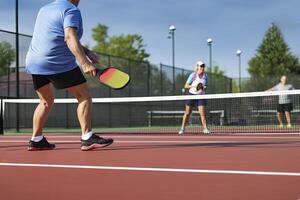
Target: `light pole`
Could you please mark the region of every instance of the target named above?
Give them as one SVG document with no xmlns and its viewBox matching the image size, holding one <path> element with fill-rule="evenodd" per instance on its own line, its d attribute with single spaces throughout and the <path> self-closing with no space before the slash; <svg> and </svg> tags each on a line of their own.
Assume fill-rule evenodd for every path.
<svg viewBox="0 0 300 200">
<path fill-rule="evenodd" d="M 212 38 L 208 38 L 207 40 L 207 44 L 209 47 L 209 73 L 210 85 L 212 89 L 214 84 L 213 83 L 212 67 L 212 46 L 213 40 Z"/>
<path fill-rule="evenodd" d="M 238 50 L 237 49 L 236 54 L 238 57 L 238 61 L 239 75 L 239 92 L 241 92 L 241 57 L 242 51 L 240 50 Z"/>
<path fill-rule="evenodd" d="M 210 65 L 209 63 L 210 69 L 210 73 L 212 69 L 212 47 L 213 39 L 212 38 L 208 38 L 207 40 L 207 44 L 209 47 L 209 59 Z"/>
<path fill-rule="evenodd" d="M 171 38 L 172 40 L 172 59 L 173 75 L 173 94 L 175 94 L 175 33 L 176 27 L 173 25 L 169 27 L 169 32 L 170 36 L 167 38 Z"/>
<path fill-rule="evenodd" d="M 167 38 L 173 39 L 172 40 L 172 66 L 175 67 L 175 36 L 174 38 L 175 34 L 176 27 L 172 25 L 172 26 L 169 27 L 169 34 L 172 35 Z"/>
</svg>

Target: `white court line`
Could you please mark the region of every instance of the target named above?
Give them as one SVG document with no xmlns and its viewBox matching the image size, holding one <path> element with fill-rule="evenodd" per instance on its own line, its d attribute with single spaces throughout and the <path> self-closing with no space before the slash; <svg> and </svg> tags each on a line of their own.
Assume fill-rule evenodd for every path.
<svg viewBox="0 0 300 200">
<path fill-rule="evenodd" d="M 238 141 L 181 141 L 183 140 L 178 141 L 174 140 L 170 141 L 149 140 L 145 141 L 137 140 L 128 141 L 130 140 L 126 141 L 114 141 L 114 143 L 227 143 L 240 142 Z M 0 143 L 28 143 L 28 140 L 0 140 Z M 78 143 L 81 141 L 77 140 L 75 141 L 67 140 L 51 140 L 51 142 L 56 143 Z"/>
<path fill-rule="evenodd" d="M 160 172 L 186 173 L 195 173 L 216 174 L 228 174 L 249 175 L 258 175 L 279 176 L 294 176 L 299 177 L 300 173 L 294 172 L 280 172 L 258 171 L 251 171 L 229 170 L 219 170 L 197 169 L 188 169 L 166 168 L 155 168 L 133 167 L 127 167 L 105 166 L 99 166 L 77 165 L 66 165 L 44 164 L 36 164 L 16 163 L 0 163 L 0 166 L 13 167 L 29 167 L 50 168 L 58 168 L 79 169 L 83 169 L 104 170 L 108 170 L 129 171 Z"/>
</svg>

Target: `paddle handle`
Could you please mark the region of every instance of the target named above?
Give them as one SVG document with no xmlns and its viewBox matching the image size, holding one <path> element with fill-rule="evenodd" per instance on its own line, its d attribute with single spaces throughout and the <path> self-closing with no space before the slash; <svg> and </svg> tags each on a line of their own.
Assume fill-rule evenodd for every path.
<svg viewBox="0 0 300 200">
<path fill-rule="evenodd" d="M 105 70 L 106 69 L 96 69 L 96 75 L 99 77 Z"/>
</svg>

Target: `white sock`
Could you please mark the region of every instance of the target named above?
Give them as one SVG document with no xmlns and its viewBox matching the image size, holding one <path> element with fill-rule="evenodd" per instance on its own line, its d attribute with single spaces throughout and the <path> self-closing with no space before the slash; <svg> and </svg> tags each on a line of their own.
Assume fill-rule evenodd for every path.
<svg viewBox="0 0 300 200">
<path fill-rule="evenodd" d="M 87 133 L 82 135 L 81 139 L 83 140 L 87 140 L 93 135 L 93 131 L 91 131 Z"/>
<path fill-rule="evenodd" d="M 39 135 L 41 136 L 32 137 L 31 140 L 32 141 L 36 142 L 40 142 L 43 138 L 43 135 Z"/>
</svg>

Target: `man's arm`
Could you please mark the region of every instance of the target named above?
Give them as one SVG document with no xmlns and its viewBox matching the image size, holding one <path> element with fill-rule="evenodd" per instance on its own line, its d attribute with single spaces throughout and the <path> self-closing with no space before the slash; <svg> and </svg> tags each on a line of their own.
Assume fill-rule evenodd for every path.
<svg viewBox="0 0 300 200">
<path fill-rule="evenodd" d="M 277 86 L 278 85 L 274 86 L 271 88 L 265 91 L 277 91 Z"/>
<path fill-rule="evenodd" d="M 83 46 L 82 47 L 86 55 L 91 61 L 93 64 L 98 64 L 100 59 L 98 55 L 92 51 L 87 48 Z"/>
<path fill-rule="evenodd" d="M 75 57 L 81 66 L 85 74 L 91 75 L 92 76 L 96 76 L 96 69 L 93 65 L 88 59 L 80 42 L 77 35 L 77 31 L 76 29 L 71 27 L 68 27 L 64 29 L 65 37 L 65 42 L 66 42 L 68 47 Z"/>
<path fill-rule="evenodd" d="M 270 88 L 265 91 L 278 91 L 279 89 L 278 90 L 279 84 L 277 84 L 271 88 Z"/>
</svg>

